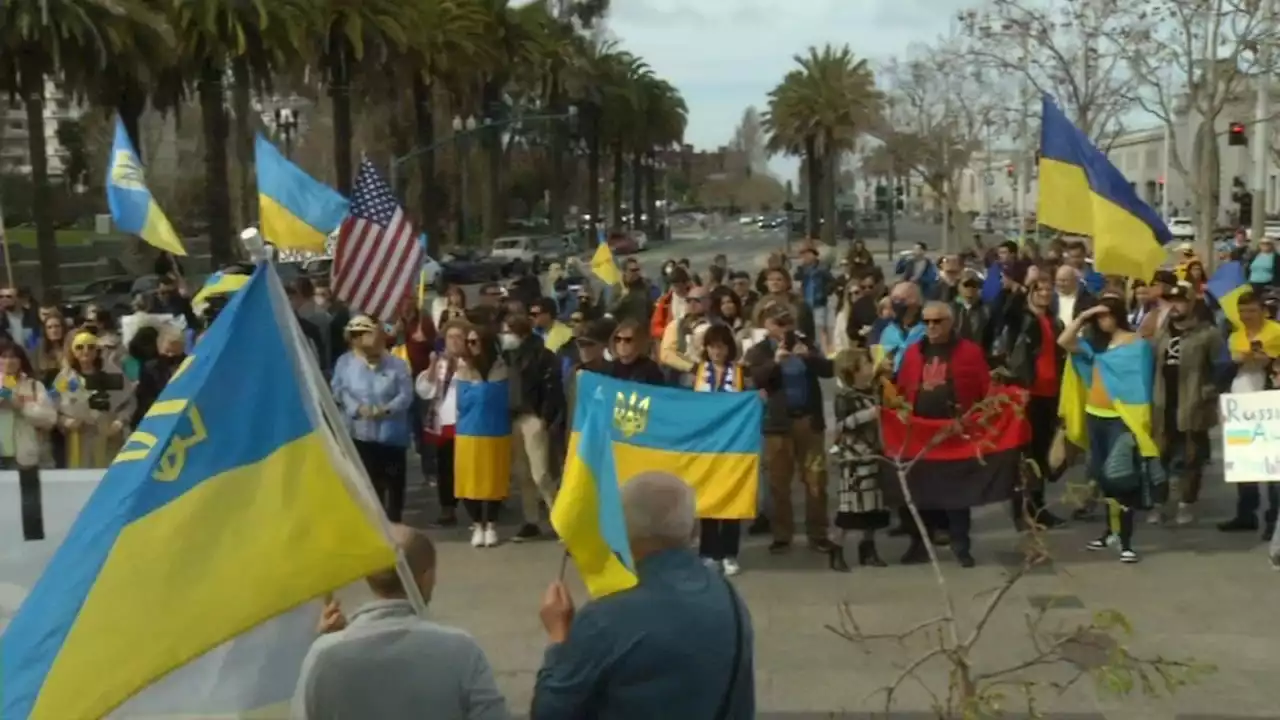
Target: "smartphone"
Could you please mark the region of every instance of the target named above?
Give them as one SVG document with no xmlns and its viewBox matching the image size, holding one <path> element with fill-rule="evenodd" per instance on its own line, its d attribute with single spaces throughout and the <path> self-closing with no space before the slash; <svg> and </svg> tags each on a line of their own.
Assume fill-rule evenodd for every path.
<svg viewBox="0 0 1280 720">
<path fill-rule="evenodd" d="M 1251 344 L 1251 351 L 1259 353 L 1263 352 L 1263 345 L 1261 341 L 1254 340 Z"/>
<path fill-rule="evenodd" d="M 797 343 L 798 339 L 798 334 L 793 330 L 786 333 L 783 344 L 784 349 L 789 351 L 793 349 Z"/>
</svg>

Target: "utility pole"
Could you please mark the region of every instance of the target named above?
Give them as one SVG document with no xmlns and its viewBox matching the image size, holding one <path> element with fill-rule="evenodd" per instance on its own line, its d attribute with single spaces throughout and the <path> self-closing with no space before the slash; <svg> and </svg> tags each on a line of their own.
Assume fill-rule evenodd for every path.
<svg viewBox="0 0 1280 720">
<path fill-rule="evenodd" d="M 1018 158 L 1016 164 L 1015 212 L 1017 225 L 1019 247 L 1025 246 L 1026 235 L 1027 196 L 1029 192 L 1029 159 L 1031 152 L 1029 145 L 1028 99 L 1029 89 L 1025 74 L 1020 81 L 1019 92 L 1019 137 Z M 1029 39 L 1024 31 L 1020 37 L 1022 60 L 1025 64 L 1030 62 Z"/>
<path fill-rule="evenodd" d="M 1260 62 L 1263 72 L 1255 75 L 1257 90 L 1254 129 L 1251 133 L 1253 144 L 1253 172 L 1251 236 L 1256 243 L 1264 237 L 1266 214 L 1268 203 L 1266 192 L 1270 144 L 1269 117 L 1269 85 L 1272 77 L 1269 69 L 1272 58 L 1272 43 L 1269 39 L 1259 43 Z M 1263 0 L 1261 10 L 1263 15 L 1260 26 L 1264 34 L 1270 34 L 1275 23 L 1275 13 L 1274 0 Z"/>
<path fill-rule="evenodd" d="M 1166 122 L 1164 127 L 1161 194 L 1161 216 L 1167 223 L 1170 218 L 1170 194 L 1169 190 L 1170 174 L 1170 161 L 1172 150 L 1172 143 L 1173 137 L 1170 124 Z"/>
</svg>

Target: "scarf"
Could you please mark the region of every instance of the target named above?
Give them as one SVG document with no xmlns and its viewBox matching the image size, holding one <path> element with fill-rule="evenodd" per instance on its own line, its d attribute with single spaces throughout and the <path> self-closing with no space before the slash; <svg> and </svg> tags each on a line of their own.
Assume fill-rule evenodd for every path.
<svg viewBox="0 0 1280 720">
<path fill-rule="evenodd" d="M 729 363 L 720 384 L 717 386 L 715 382 L 715 366 L 709 362 L 704 362 L 699 374 L 707 391 L 716 392 L 723 391 L 734 392 L 742 390 L 741 377 L 737 367 L 734 363 Z"/>
</svg>

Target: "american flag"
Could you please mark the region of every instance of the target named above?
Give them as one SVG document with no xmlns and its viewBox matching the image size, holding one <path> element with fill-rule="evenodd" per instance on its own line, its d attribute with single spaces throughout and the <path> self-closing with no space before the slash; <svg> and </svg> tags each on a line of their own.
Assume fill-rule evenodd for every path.
<svg viewBox="0 0 1280 720">
<path fill-rule="evenodd" d="M 333 283 L 336 297 L 344 302 L 354 311 L 365 313 L 386 322 L 392 321 L 400 300 L 410 293 L 423 261 L 423 252 L 416 238 L 416 233 L 405 214 L 371 162 L 367 158 L 362 161 L 353 189 L 350 214 L 342 224 L 335 250 L 333 268 Z"/>
</svg>

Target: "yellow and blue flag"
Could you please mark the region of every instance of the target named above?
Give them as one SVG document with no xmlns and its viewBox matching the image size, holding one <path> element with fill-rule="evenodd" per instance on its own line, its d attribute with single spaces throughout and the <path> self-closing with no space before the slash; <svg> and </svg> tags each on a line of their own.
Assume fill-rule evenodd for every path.
<svg viewBox="0 0 1280 720">
<path fill-rule="evenodd" d="M 1252 289 L 1247 280 L 1245 269 L 1239 261 L 1231 261 L 1220 265 L 1206 283 L 1206 291 L 1212 295 L 1222 309 L 1226 318 L 1237 328 L 1241 327 L 1237 302 L 1241 294 Z"/>
<path fill-rule="evenodd" d="M 270 141 L 259 133 L 255 140 L 255 155 L 261 231 L 266 240 L 278 248 L 286 248 L 323 253 L 330 233 L 337 229 L 349 212 L 350 202 L 335 190 L 311 177 L 307 173 L 284 157 Z"/>
<path fill-rule="evenodd" d="M 510 414 L 510 388 L 506 379 L 490 381 L 457 381 L 457 404 L 458 416 L 455 432 L 454 460 L 456 497 L 475 500 L 503 500 L 509 495 L 512 447 L 512 424 Z"/>
<path fill-rule="evenodd" d="M 202 676 L 186 672 L 223 648 L 295 615 L 307 602 L 397 563 L 383 518 L 332 431 L 322 402 L 304 387 L 310 355 L 300 344 L 280 281 L 269 265 L 261 265 L 182 366 L 113 462 L 31 592 L 0 638 L 0 716 L 8 720 L 69 720 L 137 710 L 134 702 L 179 679 L 187 690 L 129 716 L 182 717 L 234 717 L 289 700 L 298 671 L 264 689 L 257 676 L 284 672 L 259 661 L 282 653 L 279 644 L 259 645 L 255 663 L 231 651 L 215 657 Z M 307 634 L 298 651 L 305 654 L 312 627 L 302 627 Z"/>
<path fill-rule="evenodd" d="M 1135 189 L 1122 174 L 1065 115 L 1046 94 L 1042 103 L 1042 124 L 1038 182 L 1038 222 L 1063 232 L 1091 237 L 1096 269 L 1099 273 L 1124 275 L 1148 281 L 1168 257 L 1164 246 L 1173 238 L 1164 222 L 1154 210 L 1139 198 Z"/>
<path fill-rule="evenodd" d="M 109 208 L 115 225 L 122 231 L 138 236 L 146 242 L 164 251 L 177 255 L 186 256 L 187 252 L 172 225 L 156 203 L 147 186 L 142 164 L 121 120 L 117 117 L 114 141 L 109 160 L 106 182 L 106 191 Z"/>
<path fill-rule="evenodd" d="M 1064 366 L 1059 407 L 1067 439 L 1080 448 L 1088 448 L 1085 424 L 1087 395 L 1093 385 L 1095 368 L 1113 407 L 1114 414 L 1119 416 L 1134 436 L 1140 453 L 1145 457 L 1159 457 L 1159 451 L 1151 435 L 1151 407 L 1154 382 L 1154 351 L 1149 341 L 1136 337 L 1130 342 L 1097 353 L 1083 338 Z"/>
<path fill-rule="evenodd" d="M 755 393 L 702 393 L 624 381 L 584 371 L 577 376 L 577 399 L 564 479 L 552 513 L 552 522 L 570 552 L 594 597 L 626 587 L 627 564 L 609 559 L 620 557 L 619 542 L 625 542 L 625 527 L 619 532 L 612 524 L 622 509 L 613 510 L 618 485 L 646 471 L 667 472 L 683 479 L 696 491 L 698 518 L 745 519 L 755 518 L 761 441 L 762 406 Z"/>
<path fill-rule="evenodd" d="M 607 242 L 601 242 L 597 246 L 592 258 L 590 266 L 593 273 L 603 282 L 610 286 L 621 284 L 622 279 L 617 267 L 613 253 Z"/>
</svg>

